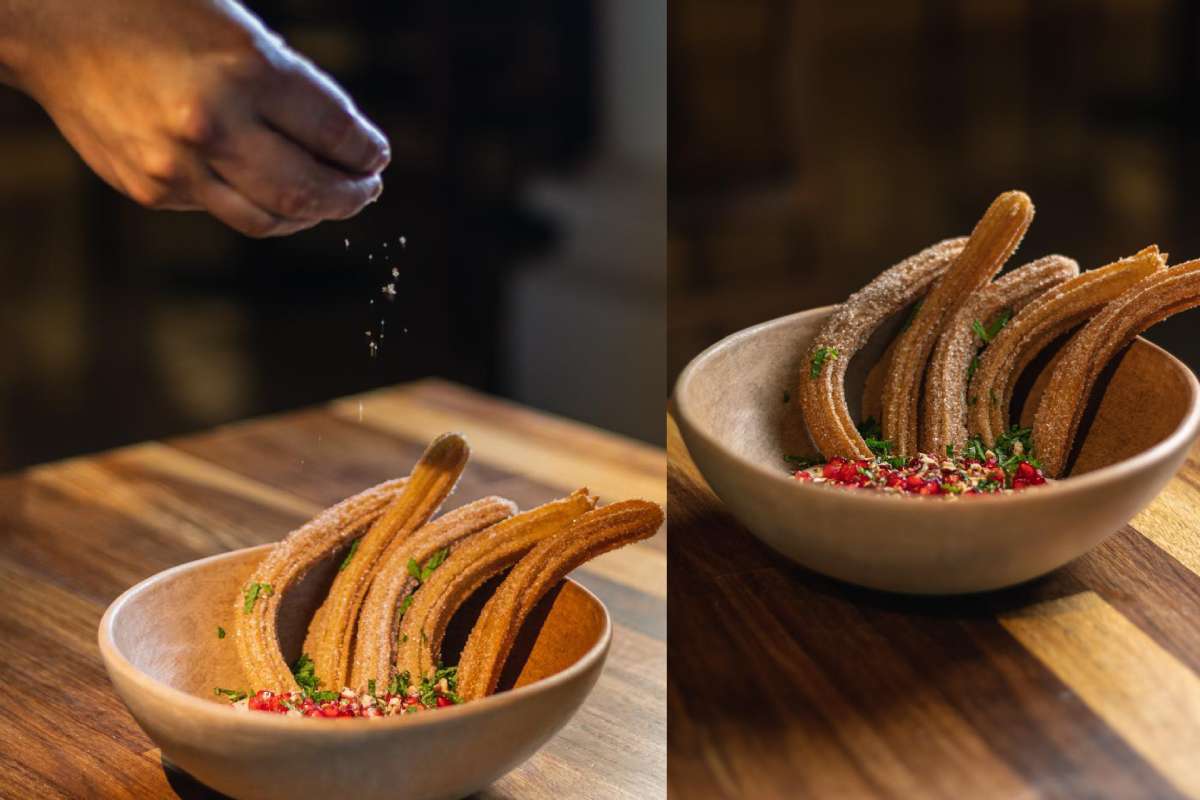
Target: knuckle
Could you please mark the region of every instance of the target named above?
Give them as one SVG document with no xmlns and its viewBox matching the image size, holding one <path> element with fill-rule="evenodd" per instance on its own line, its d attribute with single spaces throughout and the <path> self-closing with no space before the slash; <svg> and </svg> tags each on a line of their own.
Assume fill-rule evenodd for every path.
<svg viewBox="0 0 1200 800">
<path fill-rule="evenodd" d="M 141 206 L 151 209 L 161 209 L 169 202 L 171 194 L 167 186 L 157 181 L 147 180 L 132 183 L 128 188 L 130 197 Z"/>
<path fill-rule="evenodd" d="M 176 153 L 164 148 L 150 150 L 145 153 L 142 160 L 143 171 L 158 184 L 174 185 L 182 181 L 185 176 L 185 167 L 182 158 Z"/>
<path fill-rule="evenodd" d="M 276 205 L 276 209 L 282 216 L 295 219 L 303 219 L 312 216 L 316 208 L 318 201 L 317 192 L 309 185 L 303 183 L 288 187 L 280 193 Z"/>
<path fill-rule="evenodd" d="M 216 116 L 211 104 L 205 99 L 200 97 L 191 97 L 180 103 L 176 113 L 175 134 L 184 141 L 202 147 L 212 146 L 218 138 L 218 126 Z"/>
<path fill-rule="evenodd" d="M 348 112 L 343 109 L 337 108 L 325 112 L 321 116 L 317 133 L 319 145 L 322 149 L 330 153 L 339 152 L 344 148 L 353 135 L 356 129 L 356 122 Z"/>
</svg>

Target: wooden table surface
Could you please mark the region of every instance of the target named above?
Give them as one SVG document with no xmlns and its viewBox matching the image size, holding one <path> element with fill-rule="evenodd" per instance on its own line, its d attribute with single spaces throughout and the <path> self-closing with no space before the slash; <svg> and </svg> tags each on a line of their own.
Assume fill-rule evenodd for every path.
<svg viewBox="0 0 1200 800">
<path fill-rule="evenodd" d="M 175 770 L 164 771 L 159 754 L 112 691 L 98 653 L 95 634 L 102 611 L 125 588 L 167 567 L 224 551 L 279 539 L 316 511 L 381 480 L 407 472 L 427 441 L 445 430 L 464 431 L 475 454 L 448 508 L 489 493 L 507 496 L 527 508 L 585 484 L 606 501 L 636 496 L 663 502 L 665 461 L 661 450 L 482 396 L 440 381 L 424 381 L 333 402 L 327 406 L 217 428 L 210 432 L 54 463 L 0 479 L 0 793 L 0 798 L 215 796 Z M 599 558 L 575 575 L 609 607 L 616 621 L 612 651 L 596 689 L 572 722 L 535 757 L 481 794 L 485 798 L 661 798 L 665 788 L 666 578 L 665 535 Z"/>
<path fill-rule="evenodd" d="M 732 519 L 699 476 L 671 420 L 668 439 L 669 546 L 669 792 L 672 797 L 1124 798 L 1200 796 L 1200 463 L 1200 447 L 1153 504 L 1094 551 L 1050 575 L 1011 590 L 959 598 L 911 598 L 858 589 L 814 574 L 769 551 Z"/>
</svg>

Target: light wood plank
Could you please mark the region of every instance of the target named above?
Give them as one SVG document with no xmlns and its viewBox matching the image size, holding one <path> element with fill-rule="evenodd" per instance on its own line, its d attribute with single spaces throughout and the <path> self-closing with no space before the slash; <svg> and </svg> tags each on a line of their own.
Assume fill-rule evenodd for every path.
<svg viewBox="0 0 1200 800">
<path fill-rule="evenodd" d="M 1200 798 L 1200 678 L 1094 593 L 1085 592 L 1001 615 L 1000 620 L 1004 627 L 1035 655 L 1148 762 L 1182 792 Z"/>
<path fill-rule="evenodd" d="M 1200 527 L 1197 523 L 1197 509 L 1200 505 L 1200 489 L 1179 478 L 1172 480 L 1152 503 L 1136 515 L 1131 522 L 1132 526 L 1194 573 L 1200 574 Z"/>
</svg>

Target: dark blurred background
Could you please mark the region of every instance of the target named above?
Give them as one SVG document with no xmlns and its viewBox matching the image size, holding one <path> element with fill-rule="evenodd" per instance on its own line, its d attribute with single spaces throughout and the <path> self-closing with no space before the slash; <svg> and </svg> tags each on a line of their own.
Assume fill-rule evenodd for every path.
<svg viewBox="0 0 1200 800">
<path fill-rule="evenodd" d="M 1156 242 L 1177 261 L 1200 256 L 1200 105 L 1200 3 L 1111 0 L 1107 2 L 895 0 L 887 3 L 805 3 L 780 0 L 671 0 L 669 27 L 669 378 L 708 343 L 751 323 L 840 300 L 885 268 L 939 239 L 967 233 L 994 196 L 1009 188 L 1025 189 L 1038 211 L 1015 263 L 1056 251 L 1073 257 L 1090 269 Z M 1194 312 L 1161 324 L 1148 335 L 1195 367 L 1200 366 L 1200 315 Z"/>
<path fill-rule="evenodd" d="M 0 93 L 0 469 L 196 429 L 427 375 L 438 375 L 649 441 L 663 439 L 666 152 L 666 0 L 535 0 L 501 3 L 434 0 L 252 0 L 247 4 L 294 45 L 334 75 L 390 137 L 394 152 L 382 198 L 357 218 L 275 241 L 247 240 L 200 215 L 145 211 L 113 192 L 90 173 L 35 104 L 12 90 Z M 381 330 L 386 331 L 378 356 L 370 357 L 365 332 Z M 394 266 L 399 271 L 394 302 L 381 294 Z"/>
</svg>

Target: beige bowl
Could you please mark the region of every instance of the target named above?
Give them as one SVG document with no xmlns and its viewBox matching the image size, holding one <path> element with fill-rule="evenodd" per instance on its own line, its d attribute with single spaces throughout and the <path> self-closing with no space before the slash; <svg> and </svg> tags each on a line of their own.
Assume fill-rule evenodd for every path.
<svg viewBox="0 0 1200 800">
<path fill-rule="evenodd" d="M 245 688 L 236 656 L 233 599 L 269 545 L 215 556 L 167 570 L 130 588 L 109 606 L 99 626 L 99 648 L 115 689 L 141 727 L 162 750 L 164 758 L 212 788 L 236 798 L 354 797 L 359 798 L 458 798 L 481 789 L 529 758 L 571 718 L 597 681 L 610 645 L 611 623 L 605 606 L 584 587 L 568 579 L 545 599 L 523 629 L 501 685 L 514 688 L 472 703 L 400 717 L 368 720 L 290 718 L 259 712 L 237 712 L 212 694 L 214 687 Z M 280 632 L 285 654 L 294 659 L 303 635 L 304 619 L 317 606 L 319 580 L 305 582 L 282 609 Z M 447 655 L 456 655 L 483 599 L 480 593 L 457 615 L 447 635 Z M 229 633 L 218 639 L 218 625 Z"/>
<path fill-rule="evenodd" d="M 794 399 L 784 404 L 785 389 L 794 396 L 807 346 L 833 307 L 810 310 L 756 325 L 727 337 L 697 356 L 679 376 L 674 394 L 681 432 L 699 470 L 733 514 L 754 534 L 777 551 L 818 572 L 872 588 L 919 594 L 963 593 L 1000 588 L 1042 575 L 1081 555 L 1125 524 L 1155 497 L 1179 467 L 1200 425 L 1200 386 L 1189 369 L 1162 349 L 1139 338 L 1113 371 L 1069 478 L 1012 495 L 952 498 L 901 497 L 797 482 L 786 470 L 784 454 L 816 457 Z M 866 372 L 897 328 L 894 320 L 850 363 L 846 394 L 853 413 L 859 408 Z"/>
</svg>

